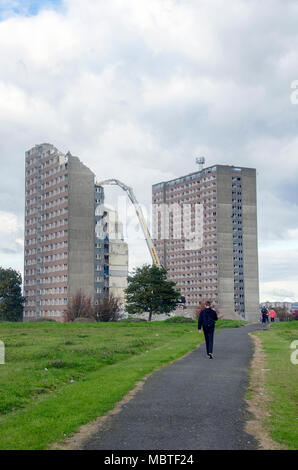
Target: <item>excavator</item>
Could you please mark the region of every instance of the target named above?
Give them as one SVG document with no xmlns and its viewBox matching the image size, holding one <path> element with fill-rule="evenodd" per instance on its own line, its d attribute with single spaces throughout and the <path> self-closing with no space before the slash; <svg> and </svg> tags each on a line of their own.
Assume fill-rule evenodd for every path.
<svg viewBox="0 0 298 470">
<path fill-rule="evenodd" d="M 153 264 L 158 267 L 161 267 L 161 265 L 156 251 L 149 231 L 142 211 L 141 207 L 136 198 L 132 188 L 123 183 L 117 179 L 108 179 L 101 182 L 96 182 L 96 186 L 111 185 L 116 185 L 123 189 L 126 192 L 134 207 L 144 234 L 145 238 L 152 260 Z"/>
</svg>

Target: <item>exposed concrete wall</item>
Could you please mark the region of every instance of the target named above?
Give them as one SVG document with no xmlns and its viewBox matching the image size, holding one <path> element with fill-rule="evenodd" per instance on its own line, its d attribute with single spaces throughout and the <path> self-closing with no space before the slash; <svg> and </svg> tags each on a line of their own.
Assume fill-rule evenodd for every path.
<svg viewBox="0 0 298 470">
<path fill-rule="evenodd" d="M 127 286 L 128 266 L 128 244 L 121 240 L 110 240 L 109 245 L 109 291 L 115 296 L 121 299 L 123 307 L 125 302 L 125 295 L 124 290 Z"/>
<path fill-rule="evenodd" d="M 246 321 L 259 321 L 259 280 L 258 257 L 258 243 L 257 220 L 257 208 L 256 185 L 256 170 L 252 169 L 242 169 L 242 181 L 243 193 L 242 197 L 243 203 L 243 249 L 244 271 L 244 276 L 245 282 L 244 286 Z"/>
<path fill-rule="evenodd" d="M 68 256 L 68 263 L 69 267 L 68 276 L 68 299 L 80 289 L 93 299 L 94 291 L 94 192 L 94 173 L 88 168 L 77 158 L 69 155 L 69 195 L 68 212 L 69 210 L 68 245 L 69 249 Z"/>
<path fill-rule="evenodd" d="M 233 249 L 232 209 L 232 167 L 218 166 L 217 171 L 217 232 L 218 254 L 219 300 L 219 312 L 226 318 L 239 319 L 239 315 L 235 313 L 234 292 L 234 272 Z"/>
<path fill-rule="evenodd" d="M 111 210 L 106 208 L 103 222 L 106 227 L 106 231 L 109 239 L 108 244 L 108 261 L 107 259 L 108 267 L 108 289 L 111 294 L 120 299 L 123 307 L 125 303 L 125 295 L 124 291 L 127 286 L 128 266 L 128 245 L 123 239 L 123 226 L 118 217 L 117 211 Z"/>
</svg>

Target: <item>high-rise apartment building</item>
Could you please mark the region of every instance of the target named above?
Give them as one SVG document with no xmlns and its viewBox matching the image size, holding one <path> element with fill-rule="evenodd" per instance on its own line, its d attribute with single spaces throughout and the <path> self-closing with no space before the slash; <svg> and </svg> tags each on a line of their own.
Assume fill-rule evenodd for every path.
<svg viewBox="0 0 298 470">
<path fill-rule="evenodd" d="M 109 267 L 105 263 L 105 251 L 109 249 L 109 237 L 99 239 L 95 234 L 95 226 L 101 217 L 97 211 L 97 207 L 103 206 L 104 196 L 103 188 L 95 185 L 95 174 L 78 159 L 68 152 L 65 156 L 50 144 L 40 144 L 26 152 L 25 175 L 25 233 L 24 262 L 24 295 L 26 299 L 24 313 L 24 320 L 39 317 L 54 317 L 59 320 L 63 319 L 63 314 L 70 298 L 80 290 L 95 301 L 101 295 L 109 289 Z"/>
<path fill-rule="evenodd" d="M 95 259 L 94 268 L 94 296 L 96 301 L 103 295 L 108 292 L 109 286 L 109 270 L 107 254 L 109 247 L 109 239 L 108 235 L 104 230 L 104 191 L 102 186 L 95 185 L 94 188 L 95 214 L 95 246 L 94 261 Z"/>
<path fill-rule="evenodd" d="M 153 185 L 152 191 L 153 213 L 153 233 L 155 244 L 161 263 L 168 271 L 168 278 L 176 283 L 178 288 L 185 297 L 187 307 L 195 308 L 203 300 L 211 300 L 225 318 L 244 318 L 250 321 L 258 320 L 259 312 L 258 245 L 257 228 L 256 169 L 217 165 L 170 181 Z"/>
</svg>

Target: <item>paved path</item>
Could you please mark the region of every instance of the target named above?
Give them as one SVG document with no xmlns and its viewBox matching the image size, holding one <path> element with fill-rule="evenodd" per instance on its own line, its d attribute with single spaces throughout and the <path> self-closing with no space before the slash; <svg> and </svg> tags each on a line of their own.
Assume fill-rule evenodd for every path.
<svg viewBox="0 0 298 470">
<path fill-rule="evenodd" d="M 198 450 L 205 449 L 232 450 L 237 449 L 246 450 L 259 448 L 257 442 L 243 430 L 248 417 L 245 400 L 245 394 L 248 383 L 248 371 L 253 351 L 253 345 L 248 333 L 260 328 L 259 324 L 241 328 L 220 330 L 215 333 L 215 360 L 206 359 L 204 343 L 189 355 L 150 376 L 143 387 L 130 402 L 123 406 L 119 414 L 110 416 L 99 433 L 90 437 L 84 444 L 83 449 L 124 450 Z"/>
</svg>

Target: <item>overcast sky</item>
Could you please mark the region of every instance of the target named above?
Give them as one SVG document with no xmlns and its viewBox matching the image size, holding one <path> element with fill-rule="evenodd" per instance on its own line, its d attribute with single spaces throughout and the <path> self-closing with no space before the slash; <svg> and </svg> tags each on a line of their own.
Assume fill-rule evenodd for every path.
<svg viewBox="0 0 298 470">
<path fill-rule="evenodd" d="M 258 184 L 261 300 L 298 300 L 298 104 L 293 104 L 291 84 L 298 79 L 298 0 L 104 0 L 0 0 L 0 147 L 1 169 L 0 196 L 0 265 L 23 270 L 24 164 L 24 151 L 38 143 L 49 142 L 65 153 L 69 150 L 93 170 L 99 179 L 117 177 L 133 187 L 138 198 L 145 206 L 151 203 L 151 184 L 196 171 L 195 157 L 205 155 L 208 166 L 218 163 L 257 168 Z M 144 241 L 129 241 L 131 266 L 150 261 Z M 107 203 L 118 193 L 116 188 L 106 190 Z"/>
</svg>

